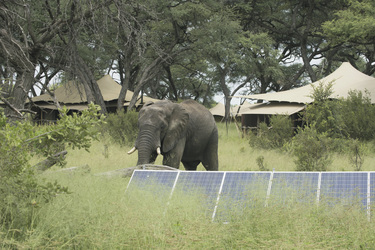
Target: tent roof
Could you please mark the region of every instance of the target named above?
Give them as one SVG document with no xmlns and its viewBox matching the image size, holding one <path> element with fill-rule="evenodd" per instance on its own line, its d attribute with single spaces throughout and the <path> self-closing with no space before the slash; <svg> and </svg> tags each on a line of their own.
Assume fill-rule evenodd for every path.
<svg viewBox="0 0 375 250">
<path fill-rule="evenodd" d="M 213 115 L 224 117 L 225 115 L 225 108 L 224 104 L 220 103 L 217 104 L 217 105 L 210 109 L 210 111 L 212 114 Z M 244 102 L 242 105 L 238 105 L 233 107 L 231 107 L 231 115 L 234 116 L 240 116 L 241 114 L 242 113 L 237 111 L 240 110 L 240 111 L 245 107 L 247 107 L 253 105 L 248 102 Z"/>
<path fill-rule="evenodd" d="M 219 102 L 217 105 L 210 109 L 210 111 L 212 114 L 213 115 L 220 116 L 224 117 L 225 115 L 225 108 L 224 104 L 223 104 Z"/>
<path fill-rule="evenodd" d="M 59 87 L 55 91 L 55 96 L 58 102 L 66 104 L 70 104 L 83 103 L 87 102 L 87 98 L 82 84 L 78 84 L 74 81 L 70 81 L 65 84 Z M 101 91 L 104 101 L 111 101 L 117 99 L 121 89 L 121 86 L 116 82 L 108 75 L 106 75 L 97 81 L 99 88 Z M 37 102 L 41 101 L 48 102 L 53 102 L 51 97 L 48 93 L 32 98 L 33 102 Z M 125 100 L 128 101 L 132 98 L 133 92 L 127 91 Z"/>
<path fill-rule="evenodd" d="M 250 106 L 243 107 L 240 109 L 239 114 L 243 115 L 254 114 L 275 115 L 291 115 L 300 111 L 304 109 L 305 108 L 305 104 L 293 103 L 281 103 L 269 102 L 267 103 L 259 103 L 248 105 Z"/>
<path fill-rule="evenodd" d="M 65 84 L 59 87 L 55 91 L 55 96 L 58 102 L 66 106 L 70 109 L 77 110 L 82 110 L 87 109 L 87 98 L 82 84 L 78 84 L 74 81 L 70 81 Z M 97 81 L 97 82 L 102 94 L 104 101 L 108 102 L 117 100 L 121 89 L 121 86 L 108 75 L 106 75 Z M 38 96 L 32 98 L 33 102 L 39 102 L 54 103 L 51 97 L 48 93 Z M 132 91 L 128 90 L 126 94 L 124 107 L 128 105 L 134 93 Z M 54 104 L 38 104 L 38 106 L 50 109 L 57 109 Z M 160 100 L 154 99 L 143 95 L 142 99 L 143 103 L 151 101 L 155 102 Z M 137 100 L 136 105 L 141 104 L 141 100 Z"/>
<path fill-rule="evenodd" d="M 88 109 L 88 105 L 86 104 L 69 104 L 65 105 L 62 106 L 64 106 L 68 109 L 71 110 L 75 110 L 82 111 Z M 57 110 L 58 109 L 55 105 L 51 104 L 38 104 L 38 108 L 39 107 L 43 109 Z"/>
<path fill-rule="evenodd" d="M 310 96 L 313 92 L 313 86 L 311 85 L 317 86 L 321 82 L 326 85 L 331 82 L 333 83 L 333 93 L 331 96 L 331 98 L 347 97 L 350 90 L 358 90 L 363 92 L 368 89 L 372 103 L 375 103 L 375 78 L 367 75 L 357 70 L 348 62 L 344 62 L 338 69 L 326 77 L 316 82 L 297 88 L 285 91 L 276 92 L 270 93 L 249 95 L 243 96 L 234 96 L 236 97 L 252 99 L 257 100 L 265 100 L 270 102 L 274 102 L 305 103 L 310 103 L 314 101 Z"/>
</svg>

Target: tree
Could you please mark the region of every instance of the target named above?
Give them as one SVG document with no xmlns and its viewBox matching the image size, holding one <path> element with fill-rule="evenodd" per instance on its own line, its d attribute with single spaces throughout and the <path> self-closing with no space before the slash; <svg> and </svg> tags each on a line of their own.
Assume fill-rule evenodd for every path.
<svg viewBox="0 0 375 250">
<path fill-rule="evenodd" d="M 32 89 L 37 80 L 34 77 L 38 64 L 42 61 L 50 62 L 56 59 L 54 54 L 56 47 L 54 47 L 62 44 L 52 43 L 57 36 L 61 37 L 65 35 L 69 29 L 66 27 L 71 27 L 80 22 L 82 19 L 91 17 L 94 10 L 100 9 L 100 7 L 105 6 L 105 2 L 92 2 L 88 0 L 87 7 L 79 5 L 74 1 L 42 2 L 37 2 L 25 0 L 17 0 L 8 2 L 1 1 L 0 6 L 0 21 L 1 25 L 0 34 L 0 56 L 6 60 L 2 65 L 7 68 L 12 68 L 12 70 L 7 70 L 9 79 L 13 80 L 13 74 L 15 74 L 15 83 L 10 83 L 14 86 L 8 89 L 7 97 L 10 103 L 15 109 L 22 110 L 26 101 L 28 94 Z M 14 110 L 7 109 L 6 113 L 11 116 L 14 116 Z M 65 52 L 60 50 L 58 55 L 63 55 Z"/>
<path fill-rule="evenodd" d="M 353 58 L 359 59 L 360 55 L 366 58 L 365 74 L 371 75 L 375 72 L 375 68 L 374 64 L 375 60 L 375 51 L 374 47 L 375 41 L 375 2 L 368 0 L 364 1 L 350 0 L 348 8 L 337 10 L 335 13 L 335 19 L 326 21 L 322 26 L 323 33 L 331 44 L 336 45 L 338 44 L 344 47 L 353 49 Z M 356 60 L 350 61 L 354 66 Z"/>
<path fill-rule="evenodd" d="M 285 0 L 276 1 L 271 0 L 267 1 L 239 1 L 233 4 L 238 13 L 241 24 L 244 30 L 257 33 L 266 33 L 272 39 L 273 59 L 278 64 L 283 65 L 277 77 L 273 78 L 268 77 L 254 78 L 259 87 L 261 93 L 271 90 L 277 91 L 281 90 L 285 90 L 303 85 L 303 78 L 308 76 L 310 81 L 314 82 L 321 77 L 320 70 L 315 70 L 314 60 L 321 59 L 328 51 L 332 51 L 333 47 L 326 43 L 325 38 L 320 34 L 321 30 L 320 25 L 331 18 L 331 13 L 343 7 L 345 2 L 340 0 L 327 3 L 319 1 L 307 1 Z M 264 71 L 268 68 L 267 64 L 260 63 L 258 67 L 258 71 Z M 287 81 L 277 81 L 280 79 L 287 78 Z M 302 64 L 295 62 L 301 60 Z"/>
</svg>

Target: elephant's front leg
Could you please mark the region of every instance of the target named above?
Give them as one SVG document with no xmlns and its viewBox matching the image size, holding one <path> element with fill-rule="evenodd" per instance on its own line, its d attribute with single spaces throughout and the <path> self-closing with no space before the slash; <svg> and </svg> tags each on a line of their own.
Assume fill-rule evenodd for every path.
<svg viewBox="0 0 375 250">
<path fill-rule="evenodd" d="M 164 165 L 172 167 L 178 169 L 181 161 L 184 150 L 185 144 L 185 140 L 183 139 L 181 139 L 176 145 L 173 149 L 166 153 L 164 153 L 163 164 Z"/>
</svg>

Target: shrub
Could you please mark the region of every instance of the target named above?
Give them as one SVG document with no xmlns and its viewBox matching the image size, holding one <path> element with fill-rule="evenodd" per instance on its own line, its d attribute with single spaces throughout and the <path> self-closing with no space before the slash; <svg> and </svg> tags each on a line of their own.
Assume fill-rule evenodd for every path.
<svg viewBox="0 0 375 250">
<path fill-rule="evenodd" d="M 367 149 L 366 144 L 362 143 L 358 140 L 351 140 L 349 144 L 349 160 L 351 164 L 352 164 L 355 171 L 360 171 L 362 170 L 362 166 L 364 162 L 364 158 L 367 151 Z"/>
<path fill-rule="evenodd" d="M 106 124 L 103 126 L 104 136 L 109 136 L 111 141 L 121 146 L 129 146 L 133 144 L 137 136 L 138 132 L 138 128 L 137 124 L 138 120 L 138 113 L 134 111 L 130 111 L 126 113 L 121 111 L 114 114 L 109 114 L 106 119 Z"/>
<path fill-rule="evenodd" d="M 293 137 L 293 132 L 291 120 L 288 116 L 276 115 L 270 117 L 270 126 L 269 128 L 265 122 L 260 123 L 259 128 L 256 135 L 252 133 L 250 135 L 250 145 L 253 147 L 257 147 L 265 149 L 271 149 L 280 148 Z"/>
<path fill-rule="evenodd" d="M 371 99 L 369 94 L 367 91 L 363 94 L 362 92 L 358 91 L 350 91 L 347 98 L 341 102 L 342 106 L 343 122 L 345 125 L 345 129 L 350 138 L 364 140 L 369 140 L 374 139 L 375 133 L 375 107 L 371 103 Z"/>
<path fill-rule="evenodd" d="M 305 114 L 303 118 L 307 124 L 315 123 L 316 130 L 320 133 L 328 133 L 329 136 L 333 138 L 350 138 L 362 140 L 372 140 L 375 136 L 375 107 L 371 103 L 371 99 L 367 90 L 364 94 L 360 91 L 349 91 L 348 97 L 335 100 L 330 99 L 333 83 L 330 83 L 324 86 L 321 82 L 318 86 L 313 86 L 313 92 L 311 96 L 314 100 L 314 102 L 307 106 Z"/>
<path fill-rule="evenodd" d="M 98 134 L 94 127 L 102 121 L 98 117 L 98 107 L 91 104 L 89 109 L 84 111 L 79 115 L 68 116 L 66 109 L 62 110 L 62 115 L 60 120 L 54 125 L 39 127 L 34 126 L 29 122 L 15 122 L 11 124 L 6 122 L 5 116 L 0 115 L 0 226 L 1 230 L 9 231 L 4 235 L 13 238 L 20 238 L 35 225 L 34 221 L 36 213 L 43 204 L 50 201 L 57 193 L 66 192 L 68 191 L 56 183 L 40 183 L 36 175 L 36 167 L 30 164 L 30 159 L 34 156 L 50 157 L 66 146 L 78 147 L 88 150 L 91 144 L 91 139 L 96 138 Z M 64 158 L 58 158 L 56 162 L 62 161 Z"/>
<path fill-rule="evenodd" d="M 341 109 L 341 100 L 331 100 L 330 97 L 333 92 L 332 88 L 333 86 L 333 82 L 331 82 L 326 85 L 321 81 L 317 86 L 313 86 L 313 92 L 310 97 L 314 99 L 314 102 L 306 107 L 306 111 L 303 118 L 307 125 L 314 123 L 315 127 L 318 133 L 327 133 L 331 137 L 339 137 L 346 136 L 344 133 L 344 126 Z"/>
<path fill-rule="evenodd" d="M 331 155 L 329 150 L 330 140 L 327 133 L 318 133 L 318 132 L 313 123 L 311 126 L 297 129 L 299 130 L 296 135 L 288 146 L 290 147 L 293 155 L 297 158 L 295 161 L 297 171 L 326 171 L 328 166 L 332 163 Z"/>
<path fill-rule="evenodd" d="M 264 156 L 260 156 L 256 158 L 256 162 L 258 166 L 260 171 L 269 171 L 268 167 L 267 169 L 265 162 L 264 164 Z"/>
</svg>

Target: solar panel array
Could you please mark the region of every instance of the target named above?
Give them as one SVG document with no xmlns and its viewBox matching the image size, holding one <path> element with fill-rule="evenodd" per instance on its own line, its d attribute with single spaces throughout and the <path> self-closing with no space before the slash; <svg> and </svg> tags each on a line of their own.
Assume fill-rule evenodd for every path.
<svg viewBox="0 0 375 250">
<path fill-rule="evenodd" d="M 179 171 L 157 170 L 135 170 L 128 184 L 127 191 L 133 188 L 142 189 L 165 194 L 170 199 L 177 190 L 189 194 L 197 194 L 201 195 L 206 204 L 207 211 L 212 217 L 212 219 L 223 217 L 228 209 L 228 203 L 232 211 L 235 203 L 235 208 L 242 209 L 251 205 L 256 201 L 261 200 L 265 207 L 272 203 L 280 203 L 285 204 L 289 202 L 297 202 L 318 204 L 322 202 L 329 204 L 358 205 L 364 208 L 370 217 L 370 204 L 375 201 L 375 172 L 266 172 L 246 171 L 242 172 L 222 171 L 213 172 L 203 171 Z"/>
</svg>

